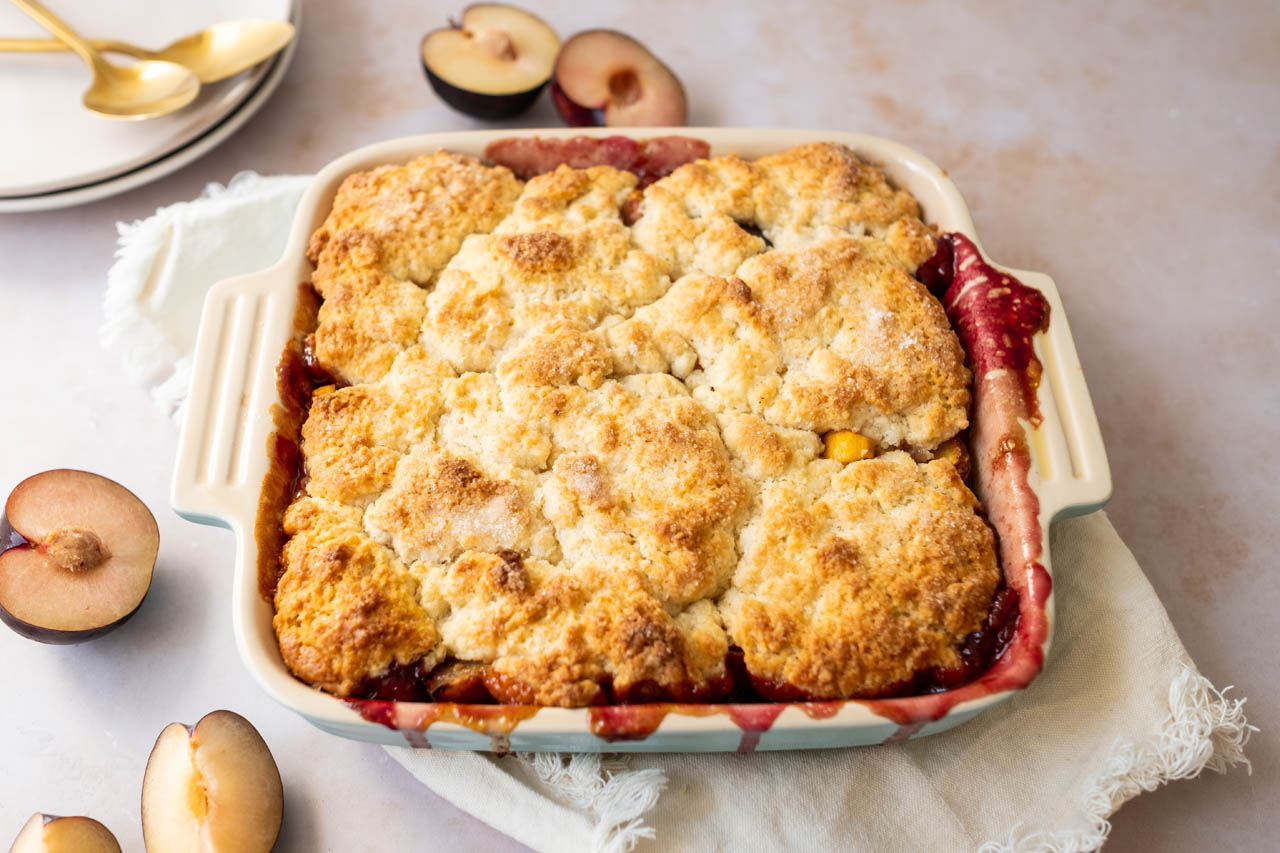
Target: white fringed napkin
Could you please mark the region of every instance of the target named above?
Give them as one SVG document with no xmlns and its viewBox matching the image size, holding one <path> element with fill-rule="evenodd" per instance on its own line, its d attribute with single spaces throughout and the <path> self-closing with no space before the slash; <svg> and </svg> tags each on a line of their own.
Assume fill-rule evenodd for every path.
<svg viewBox="0 0 1280 853">
<path fill-rule="evenodd" d="M 515 755 L 499 758 L 483 754 L 389 748 L 390 754 L 437 794 L 538 851 L 715 850 L 882 850 L 899 848 L 998 851 L 1086 851 L 1101 846 L 1110 828 L 1107 819 L 1123 802 L 1167 782 L 1248 763 L 1242 752 L 1251 732 L 1239 699 L 1228 699 L 1197 672 L 1143 573 L 1102 512 L 1056 524 L 1051 537 L 1057 613 L 1055 643 L 1044 672 L 1023 694 L 956 729 L 916 741 L 868 748 L 743 755 Z M 132 378 L 151 386 L 158 401 L 177 412 L 186 392 L 190 356 L 204 291 L 217 280 L 266 267 L 277 259 L 306 176 L 264 178 L 243 172 L 226 186 L 212 185 L 195 201 L 170 205 L 143 222 L 119 225 L 120 243 L 104 302 L 103 345 L 121 355 Z"/>
<path fill-rule="evenodd" d="M 119 239 L 115 262 L 109 272 L 100 340 L 105 349 L 118 353 L 131 380 L 149 387 L 158 403 L 175 416 L 186 396 L 190 380 L 191 358 L 205 293 L 218 281 L 272 266 L 279 258 L 286 244 L 289 222 L 310 176 L 280 176 L 265 178 L 246 172 L 235 175 L 227 185 L 210 184 L 198 199 L 166 206 L 144 221 L 117 224 Z"/>
</svg>

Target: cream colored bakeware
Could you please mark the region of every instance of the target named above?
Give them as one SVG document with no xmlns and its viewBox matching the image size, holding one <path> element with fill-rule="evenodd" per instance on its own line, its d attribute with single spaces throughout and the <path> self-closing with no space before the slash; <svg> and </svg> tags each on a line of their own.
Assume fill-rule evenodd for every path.
<svg viewBox="0 0 1280 853">
<path fill-rule="evenodd" d="M 324 730 L 349 738 L 384 743 L 476 750 L 585 751 L 718 751 L 851 746 L 925 735 L 948 729 L 1013 696 L 1006 690 L 956 704 L 938 719 L 902 725 L 859 701 L 817 703 L 574 709 L 476 709 L 430 703 L 373 703 L 357 708 L 294 679 L 281 661 L 272 627 L 272 607 L 258 592 L 255 515 L 269 463 L 268 443 L 273 431 L 272 408 L 278 401 L 275 368 L 294 330 L 298 284 L 309 280 L 312 269 L 304 254 L 310 234 L 323 222 L 340 181 L 351 172 L 407 159 L 441 148 L 479 156 L 493 140 L 513 136 L 612 135 L 613 129 L 550 129 L 429 134 L 373 144 L 337 159 L 319 173 L 299 204 L 284 257 L 269 270 L 221 282 L 208 293 L 198 336 L 190 395 L 170 496 L 175 511 L 191 521 L 228 527 L 236 537 L 232 621 L 239 652 L 252 675 L 271 696 Z M 1046 274 L 1007 270 L 1043 293 L 1051 308 L 1048 331 L 1035 337 L 1044 372 L 1037 394 L 1043 420 L 1036 428 L 1024 423 L 1033 462 L 1029 481 L 1039 500 L 1043 567 L 1050 570 L 1048 529 L 1053 518 L 1096 510 L 1110 497 L 1111 479 L 1097 421 L 1056 286 Z M 675 128 L 632 131 L 637 138 L 677 133 L 707 140 L 714 155 L 734 152 L 749 159 L 813 141 L 839 141 L 879 167 L 921 202 L 925 221 L 976 240 L 973 222 L 961 195 L 942 169 L 915 151 L 883 138 L 831 131 Z M 592 733 L 635 719 L 660 726 L 643 739 L 609 741 Z M 1041 650 L 1046 653 L 1051 638 L 1053 595 L 1044 604 L 1050 630 Z"/>
</svg>

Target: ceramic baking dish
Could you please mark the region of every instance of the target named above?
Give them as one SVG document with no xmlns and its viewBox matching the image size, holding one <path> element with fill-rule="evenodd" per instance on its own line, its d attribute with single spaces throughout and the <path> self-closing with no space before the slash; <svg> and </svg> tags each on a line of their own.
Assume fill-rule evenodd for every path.
<svg viewBox="0 0 1280 853">
<path fill-rule="evenodd" d="M 301 200 L 283 258 L 269 270 L 219 283 L 207 295 L 197 341 L 190 395 L 172 486 L 172 505 L 187 520 L 231 528 L 237 540 L 233 594 L 233 624 L 238 649 L 251 674 L 270 695 L 320 728 L 345 737 L 382 743 L 478 750 L 583 751 L 716 751 L 850 746 L 925 735 L 949 729 L 1016 693 L 996 685 L 925 697 L 888 703 L 858 701 L 685 706 L 618 706 L 590 709 L 457 706 L 447 703 L 345 702 L 294 679 L 281 660 L 272 627 L 272 607 L 259 593 L 254 519 L 270 464 L 274 409 L 279 403 L 275 369 L 294 330 L 299 283 L 309 281 L 312 270 L 304 252 L 310 235 L 325 218 L 339 183 L 349 173 L 443 148 L 479 156 L 494 139 L 516 135 L 608 135 L 610 130 L 555 129 L 428 134 L 371 145 L 337 159 L 320 172 Z M 1031 463 L 1025 479 L 1038 503 L 1039 565 L 1050 570 L 1048 528 L 1053 518 L 1095 510 L 1110 497 L 1110 476 L 1096 418 L 1054 281 L 1041 273 L 1006 270 L 1043 294 L 1051 309 L 1048 330 L 1036 336 L 1035 347 L 1044 371 L 1036 396 L 1042 418 L 1037 425 L 1022 421 Z M 960 194 L 941 168 L 911 149 L 877 137 L 829 131 L 683 128 L 645 131 L 636 136 L 682 133 L 709 141 L 713 155 L 734 152 L 749 158 L 824 139 L 849 146 L 920 200 L 925 221 L 976 240 L 973 222 Z M 1027 679 L 1038 671 L 1052 636 L 1053 600 L 1046 574 L 1040 630 L 1032 647 L 1018 652 L 1033 659 Z"/>
</svg>

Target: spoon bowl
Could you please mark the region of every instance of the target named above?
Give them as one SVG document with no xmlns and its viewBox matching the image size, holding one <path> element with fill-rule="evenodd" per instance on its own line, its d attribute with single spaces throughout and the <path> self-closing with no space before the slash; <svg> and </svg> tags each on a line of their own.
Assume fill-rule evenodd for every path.
<svg viewBox="0 0 1280 853">
<path fill-rule="evenodd" d="M 114 118 L 139 120 L 168 114 L 184 107 L 196 97 L 200 88 L 199 80 L 189 69 L 171 62 L 148 60 L 128 66 L 119 66 L 104 62 L 95 69 L 94 79 L 82 98 L 85 108 L 101 115 Z"/>
<path fill-rule="evenodd" d="M 198 93 L 201 82 L 191 70 L 175 63 L 157 60 L 143 60 L 131 66 L 119 66 L 111 64 L 81 36 L 37 0 L 12 0 L 15 4 L 78 54 L 92 70 L 93 78 L 83 97 L 85 107 L 101 116 L 123 119 L 146 119 L 174 112 L 190 103 Z"/>
<path fill-rule="evenodd" d="M 293 38 L 295 27 L 287 21 L 250 19 L 219 22 L 201 31 L 180 39 L 146 57 L 163 60 L 184 66 L 194 72 L 201 82 L 212 82 L 223 79 L 253 66 L 279 51 Z"/>
</svg>

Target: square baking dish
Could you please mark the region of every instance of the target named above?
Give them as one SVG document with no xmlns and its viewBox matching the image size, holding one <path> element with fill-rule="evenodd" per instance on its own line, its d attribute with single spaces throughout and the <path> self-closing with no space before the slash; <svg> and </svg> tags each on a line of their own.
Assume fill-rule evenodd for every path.
<svg viewBox="0 0 1280 853">
<path fill-rule="evenodd" d="M 1001 268 L 1042 293 L 1049 306 L 1049 327 L 1033 341 L 1044 372 L 1035 392 L 1040 418 L 1018 422 L 1027 459 L 1025 513 L 1033 544 L 1019 544 L 1019 559 L 1038 574 L 1008 581 L 1019 593 L 1023 622 L 1038 626 L 1034 634 L 1018 635 L 987 676 L 944 693 L 888 700 L 692 705 L 661 704 L 578 708 L 346 701 L 295 680 L 280 657 L 272 624 L 272 605 L 259 593 L 256 526 L 260 497 L 272 466 L 277 414 L 282 404 L 275 370 L 288 343 L 295 338 L 300 283 L 309 281 L 313 270 L 304 253 L 311 233 L 323 222 L 340 182 L 350 173 L 386 163 L 399 163 L 440 148 L 480 157 L 490 141 L 511 136 L 609 136 L 619 131 L 601 128 L 513 130 L 429 134 L 377 143 L 343 156 L 322 169 L 300 201 L 283 258 L 269 270 L 217 283 L 206 297 L 195 352 L 190 395 L 170 492 L 173 509 L 191 521 L 230 528 L 236 537 L 232 612 L 237 648 L 251 674 L 271 696 L 323 730 L 345 737 L 379 743 L 474 750 L 662 752 L 819 748 L 880 743 L 944 731 L 1009 698 L 1039 672 L 1052 639 L 1053 611 L 1048 529 L 1054 518 L 1097 510 L 1110 497 L 1111 479 L 1097 421 L 1055 283 L 1045 274 Z M 715 156 L 734 152 L 750 159 L 809 142 L 834 141 L 848 146 L 919 200 L 924 221 L 977 242 L 973 221 L 959 192 L 941 168 L 913 150 L 883 138 L 834 131 L 671 128 L 632 132 L 638 138 L 680 133 L 708 141 Z M 999 506 L 990 518 L 1003 542 L 1012 535 Z M 981 433 L 980 414 L 975 408 L 973 434 Z M 979 482 L 974 484 L 980 500 L 990 503 Z"/>
</svg>

